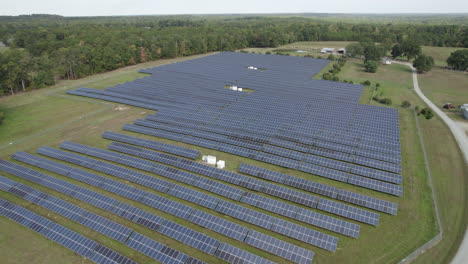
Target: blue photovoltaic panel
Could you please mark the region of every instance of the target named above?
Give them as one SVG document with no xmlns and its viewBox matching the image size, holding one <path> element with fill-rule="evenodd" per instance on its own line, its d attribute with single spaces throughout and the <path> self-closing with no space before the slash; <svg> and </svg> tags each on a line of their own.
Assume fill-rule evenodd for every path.
<svg viewBox="0 0 468 264">
<path fill-rule="evenodd" d="M 134 261 L 100 244 L 56 223 L 29 210 L 2 199 L 0 199 L 0 211 L 2 215 L 36 232 L 90 260 L 97 263 L 137 264 Z"/>
<path fill-rule="evenodd" d="M 360 194 L 349 191 L 338 189 L 338 188 L 304 179 L 276 172 L 244 163 L 239 167 L 239 171 L 253 176 L 260 177 L 256 174 L 262 173 L 262 178 L 270 177 L 269 174 L 285 180 L 280 181 L 286 185 L 307 191 L 350 203 L 383 212 L 394 215 L 396 215 L 398 206 L 397 204 L 383 200 Z M 280 186 L 271 184 L 265 186 L 264 192 L 269 193 L 266 191 L 271 186 L 277 189 Z"/>
<path fill-rule="evenodd" d="M 229 263 L 235 263 L 256 264 L 274 264 L 276 263 L 258 256 L 225 243 L 221 243 L 215 253 L 215 256 Z"/>
<path fill-rule="evenodd" d="M 294 219 L 298 208 L 287 204 L 264 197 L 263 196 L 261 204 L 256 202 L 254 206 L 273 212 L 279 213 Z M 256 212 L 238 205 L 235 206 L 236 210 L 240 212 L 245 212 L 246 217 L 242 219 L 241 214 L 234 214 L 230 216 L 232 216 L 259 226 L 268 228 L 269 227 L 264 225 L 274 221 L 276 218 L 260 213 Z M 196 196 L 196 191 L 187 189 L 184 187 L 180 187 L 175 186 L 174 193 L 171 194 L 183 199 L 197 203 L 203 205 L 203 200 L 198 202 L 200 196 Z M 84 158 L 82 156 L 74 154 L 61 151 L 53 150 L 57 153 L 61 153 L 66 156 L 75 158 L 73 160 L 80 160 Z M 79 146 L 84 149 L 88 149 L 87 154 L 91 153 L 91 150 L 96 151 L 96 149 L 82 145 Z M 213 231 L 219 232 L 219 229 L 214 228 L 217 226 L 204 226 L 208 228 L 211 227 Z M 283 206 L 291 207 L 293 209 L 286 210 L 282 209 L 282 205 Z M 47 153 L 47 148 L 42 147 L 42 153 L 45 154 Z M 210 197 L 205 194 L 199 193 L 197 194 L 205 197 Z M 262 219 L 271 219 L 267 222 L 263 222 Z M 195 214 L 198 210 L 194 210 L 191 214 Z M 111 157 L 109 152 L 109 155 L 106 157 Z M 123 155 L 115 153 L 117 155 Z M 169 190 L 172 191 L 173 189 Z"/>
<path fill-rule="evenodd" d="M 173 154 L 176 155 L 193 159 L 196 159 L 200 154 L 200 152 L 195 150 L 185 148 L 168 144 L 159 142 L 131 136 L 126 135 L 112 132 L 106 131 L 102 136 L 107 139 L 123 142 L 144 147 Z"/>
<path fill-rule="evenodd" d="M 12 181 L 4 177 L 0 176 L 0 186 L 5 186 L 9 185 L 9 188 L 5 188 L 5 191 L 9 192 L 29 201 L 37 204 L 41 206 L 79 223 L 116 240 L 123 243 L 128 237 L 132 231 L 132 230 L 124 226 L 72 204 L 68 202 L 52 196 L 35 189 L 23 184 Z"/>
<path fill-rule="evenodd" d="M 314 252 L 305 249 L 272 237 L 268 237 L 261 233 L 256 231 L 250 231 L 245 241 L 248 244 L 274 254 L 297 263 L 311 264 L 314 256 Z"/>
<path fill-rule="evenodd" d="M 191 214 L 188 220 L 195 223 L 214 231 L 237 240 L 244 241 L 245 238 L 249 229 L 242 226 L 226 220 L 198 210 Z"/>
<path fill-rule="evenodd" d="M 103 195 L 94 192 L 79 186 L 74 185 L 47 175 L 7 161 L 0 160 L 0 170 L 10 173 L 42 185 L 60 192 L 65 192 L 64 187 L 69 188 L 74 190 L 71 196 L 75 198 L 91 204 L 102 209 L 116 214 L 160 233 L 163 231 L 175 239 L 190 246 L 196 246 L 201 250 L 207 250 L 214 247 L 219 241 L 188 228 L 183 227 L 177 224 L 146 212 L 140 209 L 118 201 Z M 189 234 L 193 237 L 195 237 L 199 240 L 187 238 L 185 235 L 178 233 L 175 236 L 171 229 L 175 227 L 180 227 L 179 230 Z M 38 166 L 38 161 L 33 162 Z M 212 249 L 210 252 L 215 253 Z"/>
<path fill-rule="evenodd" d="M 171 248 L 167 247 L 167 246 L 136 232 L 134 232 L 125 244 L 131 248 L 143 253 L 148 256 L 160 262 L 164 263 L 185 264 L 189 256 Z"/>
</svg>

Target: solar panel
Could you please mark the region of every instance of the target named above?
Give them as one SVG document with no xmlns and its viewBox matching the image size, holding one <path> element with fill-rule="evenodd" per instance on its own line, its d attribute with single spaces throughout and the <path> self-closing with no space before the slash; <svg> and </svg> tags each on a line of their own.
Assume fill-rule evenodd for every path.
<svg viewBox="0 0 468 264">
<path fill-rule="evenodd" d="M 50 176 L 30 169 L 7 161 L 0 160 L 0 170 L 5 171 L 60 192 L 64 192 L 63 186 L 74 190 L 71 196 L 75 198 L 91 204 L 104 210 L 109 211 L 158 232 L 169 236 L 178 241 L 206 252 L 211 252 L 213 253 L 219 243 L 219 241 L 210 237 L 188 228 L 183 227 L 177 224 L 146 212 L 140 209 L 118 201 L 109 197 L 102 195 L 84 188 L 55 178 Z M 188 237 L 184 234 L 190 234 L 193 237 Z M 171 230 L 176 227 L 179 231 Z"/>
<path fill-rule="evenodd" d="M 276 172 L 244 163 L 239 168 L 243 173 L 255 176 L 260 172 L 264 175 L 262 178 L 269 177 L 268 175 L 274 175 L 279 178 L 284 180 L 284 184 L 310 192 L 319 194 L 357 205 L 394 215 L 396 215 L 398 206 L 397 204 L 383 200 L 368 196 L 340 189 L 327 185 L 318 183 L 308 180 Z M 265 187 L 264 192 L 268 193 L 269 187 L 273 186 L 278 189 L 277 185 L 266 184 Z"/>
<path fill-rule="evenodd" d="M 198 224 L 211 230 L 213 230 L 224 235 L 243 242 L 245 238 L 249 229 L 242 226 L 234 223 L 212 215 L 199 210 L 197 210 L 192 214 L 191 214 L 188 220 L 194 223 Z"/>
<path fill-rule="evenodd" d="M 200 152 L 195 150 L 185 148 L 168 144 L 159 142 L 131 136 L 126 135 L 107 131 L 101 137 L 108 139 L 127 143 L 144 147 L 165 152 L 184 157 L 188 158 L 195 159 L 200 155 Z"/>
<path fill-rule="evenodd" d="M 73 251 L 78 254 L 91 260 L 97 263 L 109 263 L 130 264 L 137 263 L 132 260 L 100 244 L 77 233 L 59 224 L 37 214 L 29 210 L 2 199 L 0 199 L 0 206 L 2 215 L 36 232 L 61 245 Z"/>
<path fill-rule="evenodd" d="M 256 264 L 275 264 L 271 261 L 258 256 L 225 243 L 221 243 L 215 253 L 215 256 L 229 263 L 235 263 Z"/>
<path fill-rule="evenodd" d="M 338 215 L 345 217 L 361 222 L 375 226 L 379 224 L 379 220 L 380 218 L 378 214 L 365 210 L 359 208 L 353 207 L 340 203 L 326 199 L 320 199 L 318 204 L 318 208 L 325 211 Z"/>
<path fill-rule="evenodd" d="M 318 232 L 300 225 L 296 224 L 280 219 L 276 219 L 271 229 L 271 230 L 285 235 L 307 243 L 321 248 L 330 251 L 335 252 L 337 247 L 338 238 Z"/>
<path fill-rule="evenodd" d="M 275 238 L 266 236 L 260 232 L 254 231 L 250 231 L 245 241 L 248 244 L 274 254 L 279 255 L 284 258 L 292 261 L 296 263 L 305 263 L 309 264 L 312 263 L 314 252 L 305 249 Z"/>
<path fill-rule="evenodd" d="M 176 263 L 185 264 L 189 256 L 171 248 L 167 247 L 167 246 L 136 232 L 134 232 L 126 242 L 125 244 L 129 247 L 143 253 L 148 256 L 160 262 L 165 263 Z"/>
</svg>

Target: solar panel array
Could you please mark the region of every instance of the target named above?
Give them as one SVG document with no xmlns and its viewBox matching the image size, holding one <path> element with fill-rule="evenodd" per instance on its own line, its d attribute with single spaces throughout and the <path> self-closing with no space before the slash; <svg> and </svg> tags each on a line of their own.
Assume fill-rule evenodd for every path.
<svg viewBox="0 0 468 264">
<path fill-rule="evenodd" d="M 339 171 L 397 184 L 401 184 L 401 164 L 398 119 L 398 112 L 394 109 L 358 104 L 363 86 L 310 79 L 310 76 L 325 65 L 327 61 L 304 58 L 245 54 L 224 52 L 219 54 L 190 61 L 143 70 L 154 75 L 102 90 L 82 88 L 69 93 L 140 106 L 158 110 L 157 114 L 135 122 L 140 126 L 149 126 L 172 134 L 165 134 L 176 140 L 196 145 L 213 146 L 216 141 L 222 150 L 239 155 L 248 155 L 254 150 L 266 162 L 315 174 L 324 167 Z M 226 84 L 256 90 L 251 94 L 223 89 Z M 249 62 L 267 70 L 253 71 L 245 67 Z M 301 168 L 297 161 L 313 164 L 321 168 Z M 398 189 L 391 194 L 398 195 Z M 329 177 L 330 173 L 321 172 Z M 368 183 L 367 188 L 374 186 Z"/>
<path fill-rule="evenodd" d="M 395 196 L 403 195 L 401 168 L 398 111 L 394 109 L 358 104 L 363 88 L 359 85 L 311 79 L 311 75 L 320 72 L 329 61 L 306 58 L 225 52 L 194 60 L 141 70 L 152 75 L 101 90 L 81 88 L 67 93 L 150 109 L 158 112 L 124 126 L 124 130 L 185 143 L 232 154 Z M 39 148 L 38 153 L 103 173 L 150 188 L 165 195 L 159 195 L 74 167 L 23 152 L 17 152 L 12 158 L 29 164 L 105 190 L 149 206 L 296 263 L 311 263 L 314 256 L 313 252 L 284 241 L 278 237 L 286 236 L 331 251 L 336 251 L 338 238 L 311 229 L 305 226 L 252 209 L 249 206 L 355 238 L 359 237 L 360 225 L 327 215 L 330 214 L 375 226 L 379 224 L 380 215 L 364 208 L 396 215 L 398 206 L 394 203 L 342 189 L 246 164 L 240 165 L 238 173 L 218 169 L 193 161 L 201 155 L 199 151 L 119 133 L 105 132 L 103 138 L 115 141 L 108 146 L 111 151 L 64 141 L 61 147 L 87 156 L 46 147 Z M 0 170 L 10 173 L 55 190 L 132 221 L 229 263 L 268 263 L 272 262 L 181 225 L 106 196 L 10 162 L 0 161 Z M 69 203 L 0 176 L 0 188 L 42 206 L 115 239 L 138 251 L 164 263 L 203 263 L 195 259 L 114 222 Z M 207 210 L 212 210 L 282 235 L 272 237 L 211 214 Z M 109 249 L 98 247 L 87 252 L 101 252 L 97 259 L 104 263 L 113 253 Z M 207 208 L 202 210 L 174 201 L 173 197 Z M 251 93 L 225 89 L 225 85 L 252 89 Z M 127 168 L 129 167 L 156 174 L 172 180 L 168 181 Z M 221 199 L 204 191 L 230 199 L 234 202 Z M 183 187 L 173 181 L 189 185 Z"/>
<path fill-rule="evenodd" d="M 130 172 L 131 177 L 121 175 L 110 171 L 121 171 L 126 169 L 108 163 L 100 162 L 96 165 L 97 161 L 83 156 L 46 147 L 42 147 L 37 151 L 42 154 L 62 160 L 73 161 L 78 161 L 87 167 L 99 170 L 120 178 L 134 182 L 138 182 L 143 185 L 151 188 L 153 181 L 161 181 L 151 176 L 142 174 L 137 178 Z M 248 229 L 224 219 L 203 212 L 192 208 L 186 220 L 195 223 L 219 233 L 238 240 L 243 241 L 247 235 Z M 197 191 L 174 184 L 167 192 L 167 193 L 188 201 L 199 204 L 206 207 L 220 212 L 221 210 L 218 205 L 223 202 L 222 200 L 202 193 Z M 314 237 L 307 237 L 300 240 L 334 252 L 337 245 L 338 239 L 334 237 L 315 231 L 304 228 L 308 230 L 308 234 Z M 18 152 L 12 157 L 46 169 L 51 165 L 60 166 L 67 168 L 63 165 L 23 152 Z M 92 178 L 96 183 L 89 184 L 100 185 L 99 182 L 105 180 L 101 177 L 93 174 Z M 239 206 L 243 212 L 252 214 L 256 213 L 255 211 Z M 155 195 L 147 193 L 144 197 L 147 199 L 156 200 Z M 270 229 L 269 226 L 265 226 L 263 222 L 255 222 L 254 220 L 253 224 Z M 111 181 L 107 180 L 107 185 L 111 186 L 116 184 Z M 230 215 L 236 218 L 243 220 L 239 215 Z M 271 219 L 275 221 L 280 219 L 271 216 Z M 102 170 L 98 168 L 100 166 L 106 168 L 106 170 Z M 61 174 L 69 176 L 64 170 Z M 69 166 L 68 170 L 74 169 Z M 138 192 L 141 190 L 133 188 Z M 165 211 L 171 213 L 170 209 Z M 154 207 L 153 203 L 149 205 Z M 164 211 L 164 209 L 157 208 Z"/>
<path fill-rule="evenodd" d="M 0 170 L 14 175 L 70 196 L 99 208 L 127 219 L 133 222 L 144 226 L 154 231 L 165 234 L 178 241 L 190 246 L 197 245 L 201 246 L 200 249 L 211 252 L 213 247 L 215 250 L 211 254 L 216 256 L 220 242 L 210 237 L 186 228 L 183 226 L 150 213 L 138 208 L 109 197 L 90 190 L 50 176 L 17 164 L 0 160 Z M 64 165 L 57 166 L 55 165 L 42 164 L 42 168 L 46 168 L 59 174 L 69 174 L 82 172 L 79 170 L 67 171 L 68 166 Z M 236 256 L 239 261 L 248 261 L 252 258 L 251 254 L 235 247 Z M 32 165 L 38 165 L 38 160 L 27 158 L 20 158 L 20 154 L 13 157 Z M 188 236 L 181 236 L 178 230 L 183 230 L 190 231 L 190 235 L 199 237 L 197 239 L 192 239 Z M 196 259 L 189 257 L 186 263 L 199 263 Z M 259 257 L 257 258 L 263 260 L 267 263 L 273 263 Z M 200 240 L 204 241 L 203 245 Z"/>
<path fill-rule="evenodd" d="M 267 193 L 276 194 L 271 189 L 267 183 L 264 187 L 262 182 L 249 182 L 252 178 L 238 174 L 218 169 L 192 161 L 181 159 L 174 157 L 176 159 L 170 159 L 172 166 L 179 167 L 177 160 L 182 162 L 181 168 L 196 172 L 212 178 L 228 182 L 254 190 L 261 191 Z M 65 142 L 59 147 L 96 157 L 99 157 L 143 170 L 156 173 L 167 177 L 167 174 L 161 174 L 159 170 L 152 169 L 155 167 L 161 167 L 162 165 L 137 158 L 109 151 L 107 151 L 84 145 L 71 142 Z M 359 234 L 360 226 L 358 225 L 318 213 L 313 214 L 317 217 L 300 220 L 313 225 L 356 238 Z M 276 213 L 282 213 L 278 209 L 278 207 L 274 208 L 268 205 L 268 203 L 274 203 L 281 207 L 295 208 L 290 210 L 299 211 L 299 208 L 285 203 L 281 203 L 270 198 L 262 198 L 269 201 L 262 205 L 258 204 L 254 204 L 254 206 Z M 201 178 L 196 175 L 170 168 L 173 173 L 182 173 L 192 179 L 192 185 L 199 187 L 196 183 Z M 43 147 L 38 152 L 42 154 L 48 155 Z M 294 219 L 297 219 L 297 215 L 292 216 L 287 214 L 281 214 Z M 243 201 L 241 198 L 247 193 L 242 191 L 242 195 L 238 196 L 238 200 Z M 264 222 L 259 222 L 255 221 L 253 224 L 264 226 Z M 242 217 L 234 213 L 232 216 L 237 218 Z M 61 153 L 63 155 L 72 156 L 72 154 Z M 253 209 L 251 214 L 257 213 Z M 232 187 L 225 189 L 232 190 Z M 96 165 L 92 167 L 96 170 Z M 53 157 L 60 158 L 58 155 Z M 187 184 L 191 181 L 185 181 Z M 71 158 L 63 158 L 66 160 Z M 300 209 L 304 211 L 308 209 Z M 220 204 L 218 202 L 218 209 Z M 162 170 L 163 172 L 168 170 Z"/>
<path fill-rule="evenodd" d="M 142 123 L 145 121 L 137 121 L 138 125 L 127 124 L 122 128 L 125 130 L 153 136 L 174 140 L 215 150 L 229 153 L 276 165 L 309 173 L 326 178 L 355 185 L 366 188 L 390 194 L 397 196 L 401 196 L 403 192 L 402 186 L 394 183 L 401 183 L 401 176 L 388 176 L 389 172 L 375 170 L 365 167 L 359 167 L 359 170 L 354 167 L 348 169 L 351 171 L 342 171 L 323 166 L 305 162 L 300 163 L 300 161 L 243 147 L 226 144 L 218 141 L 181 134 L 151 127 L 139 126 L 142 124 L 149 125 L 149 123 Z M 366 176 L 373 176 L 370 178 L 356 175 L 349 172 L 357 172 Z M 392 182 L 386 182 L 378 180 L 372 178 L 384 179 Z"/>
<path fill-rule="evenodd" d="M 189 161 L 173 157 L 174 158 L 169 159 L 163 154 L 124 144 L 114 142 L 109 145 L 109 149 L 137 156 L 156 161 L 202 174 L 209 177 L 212 177 L 253 190 L 269 194 L 276 197 L 291 201 L 314 208 L 321 209 L 330 212 L 324 208 L 316 206 L 320 200 L 316 197 L 308 194 L 272 184 L 270 184 L 234 173 L 230 173 L 226 171 L 217 169 L 212 167 L 194 162 L 190 163 L 194 166 L 189 166 Z M 378 224 L 379 215 L 359 209 L 348 206 L 343 206 L 341 210 L 337 211 L 338 210 L 331 211 L 333 213 L 366 223 L 374 225 Z M 213 176 L 213 171 L 215 174 L 229 174 L 229 178 L 225 179 L 221 177 Z M 364 217 L 355 216 L 356 211 L 369 217 Z M 268 204 L 278 203 L 275 200 L 269 199 Z M 277 211 L 267 207 L 273 212 L 278 213 Z M 349 212 L 349 214 L 342 213 L 344 210 Z M 290 217 L 292 215 L 285 214 L 281 214 Z M 178 165 L 184 162 L 184 166 Z M 289 210 L 297 211 L 297 208 Z M 289 205 L 283 205 L 283 207 L 287 207 Z M 200 167 L 200 170 L 195 169 Z M 372 219 L 368 220 L 370 216 Z"/>
<path fill-rule="evenodd" d="M 244 163 L 239 166 L 238 171 L 242 173 L 275 182 L 280 183 L 300 189 L 343 201 L 372 209 L 394 215 L 397 214 L 398 205 L 394 203 L 349 191 L 318 183 L 308 180 L 284 174 L 266 169 Z"/>
<path fill-rule="evenodd" d="M 198 263 L 204 263 L 178 251 L 168 247 L 158 242 L 143 236 L 124 226 L 79 207 L 68 202 L 50 195 L 28 186 L 14 181 L 4 177 L 0 176 L 0 189 L 18 196 L 24 199 L 39 205 L 63 216 L 71 220 L 88 227 L 107 236 L 127 245 L 132 248 L 154 259 L 164 263 L 177 263 L 184 264 L 189 258 Z M 148 255 L 148 247 L 153 251 Z M 135 248 L 134 244 L 141 245 Z M 109 256 L 115 253 L 108 252 Z"/>
<path fill-rule="evenodd" d="M 59 224 L 22 207 L 9 202 L 3 199 L 0 199 L 0 215 L 8 218 L 38 233 L 55 242 L 96 263 L 103 263 L 108 264 L 112 263 L 129 264 L 137 264 L 134 261 L 98 243 L 75 232 Z"/>
</svg>

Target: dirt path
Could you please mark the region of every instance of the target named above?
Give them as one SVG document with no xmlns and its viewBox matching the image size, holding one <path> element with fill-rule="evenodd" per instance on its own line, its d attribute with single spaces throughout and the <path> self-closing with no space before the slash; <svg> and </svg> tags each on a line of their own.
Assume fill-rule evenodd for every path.
<svg viewBox="0 0 468 264">
<path fill-rule="evenodd" d="M 422 92 L 419 87 L 416 70 L 412 65 L 408 63 L 398 62 L 394 61 L 394 63 L 404 64 L 411 68 L 413 72 L 413 83 L 414 89 L 417 94 L 446 124 L 452 132 L 457 142 L 464 157 L 466 165 L 468 163 L 468 138 L 465 131 L 457 122 L 453 120 L 449 117 L 441 110 L 428 99 Z M 452 264 L 464 264 L 468 263 L 468 230 L 465 230 L 465 235 L 463 241 L 458 250 L 456 255 L 452 261 Z"/>
</svg>

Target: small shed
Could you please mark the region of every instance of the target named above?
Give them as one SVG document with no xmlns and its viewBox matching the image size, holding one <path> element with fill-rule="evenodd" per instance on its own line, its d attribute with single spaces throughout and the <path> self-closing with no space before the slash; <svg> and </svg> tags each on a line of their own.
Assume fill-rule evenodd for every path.
<svg viewBox="0 0 468 264">
<path fill-rule="evenodd" d="M 322 48 L 321 53 L 334 53 L 335 51 L 335 49 L 333 48 Z"/>
<path fill-rule="evenodd" d="M 206 158 L 206 162 L 211 165 L 216 165 L 216 156 L 207 156 Z"/>
<path fill-rule="evenodd" d="M 392 64 L 392 62 L 390 58 L 385 57 L 383 58 L 382 59 L 382 64 L 388 65 Z"/>
<path fill-rule="evenodd" d="M 464 116 L 465 120 L 468 120 L 468 104 L 465 104 L 461 106 L 461 112 Z"/>
<path fill-rule="evenodd" d="M 226 168 L 225 167 L 225 161 L 224 160 L 220 160 L 216 163 L 217 167 L 217 168 L 222 169 Z"/>
<path fill-rule="evenodd" d="M 346 49 L 344 48 L 340 48 L 338 51 L 339 54 L 346 54 Z"/>
</svg>

